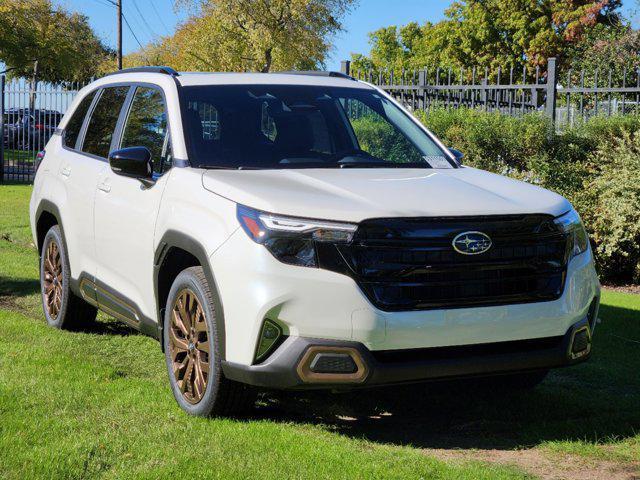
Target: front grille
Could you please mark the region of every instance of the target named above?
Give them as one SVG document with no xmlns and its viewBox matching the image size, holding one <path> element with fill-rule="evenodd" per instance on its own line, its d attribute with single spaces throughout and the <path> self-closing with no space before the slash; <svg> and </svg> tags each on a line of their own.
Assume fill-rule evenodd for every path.
<svg viewBox="0 0 640 480">
<path fill-rule="evenodd" d="M 352 243 L 348 245 L 318 245 L 318 257 L 321 267 L 344 273 L 353 277 L 369 300 L 379 308 L 386 311 L 413 310 L 521 303 L 554 300 L 562 294 L 566 272 L 567 239 L 548 215 L 387 219 L 368 220 L 360 224 Z M 457 235 L 469 231 L 481 231 L 491 238 L 493 244 L 487 252 L 475 255 L 464 255 L 455 251 L 451 243 Z"/>
</svg>

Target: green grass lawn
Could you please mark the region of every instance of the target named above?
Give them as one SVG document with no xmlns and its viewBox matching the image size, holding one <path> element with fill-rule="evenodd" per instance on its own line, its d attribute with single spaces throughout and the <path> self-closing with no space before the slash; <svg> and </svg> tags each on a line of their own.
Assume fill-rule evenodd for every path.
<svg viewBox="0 0 640 480">
<path fill-rule="evenodd" d="M 35 478 L 391 478 L 576 478 L 576 467 L 587 473 L 602 470 L 610 479 L 640 476 L 640 296 L 605 291 L 601 315 L 603 322 L 596 331 L 593 359 L 583 365 L 554 372 L 536 391 L 527 394 L 493 391 L 475 383 L 396 388 L 348 394 L 267 394 L 251 417 L 238 419 L 206 419 L 187 417 L 175 403 L 168 386 L 163 356 L 157 343 L 102 315 L 97 325 L 80 332 L 57 331 L 46 326 L 40 309 L 37 276 L 37 257 L 30 234 L 27 211 L 30 188 L 25 186 L 0 186 L 0 478 L 14 479 Z"/>
</svg>

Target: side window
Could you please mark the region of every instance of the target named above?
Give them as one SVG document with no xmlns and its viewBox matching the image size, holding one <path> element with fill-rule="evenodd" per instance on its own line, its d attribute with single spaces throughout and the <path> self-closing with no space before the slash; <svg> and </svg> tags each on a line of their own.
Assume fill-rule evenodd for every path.
<svg viewBox="0 0 640 480">
<path fill-rule="evenodd" d="M 146 87 L 138 87 L 134 95 L 123 132 L 121 143 L 121 148 L 140 146 L 145 147 L 151 152 L 154 165 L 154 172 L 160 174 L 170 168 L 172 160 L 170 152 L 170 145 L 168 135 L 166 110 L 163 97 L 159 89 Z"/>
<path fill-rule="evenodd" d="M 88 124 L 86 133 L 82 148 L 83 152 L 89 153 L 100 157 L 107 158 L 108 156 L 112 139 L 121 108 L 129 90 L 128 86 L 112 87 L 104 88 L 92 113 Z"/>
<path fill-rule="evenodd" d="M 63 141 L 65 146 L 69 148 L 75 148 L 76 143 L 87 112 L 95 96 L 95 91 L 83 98 L 71 117 L 64 131 L 64 136 Z"/>
</svg>

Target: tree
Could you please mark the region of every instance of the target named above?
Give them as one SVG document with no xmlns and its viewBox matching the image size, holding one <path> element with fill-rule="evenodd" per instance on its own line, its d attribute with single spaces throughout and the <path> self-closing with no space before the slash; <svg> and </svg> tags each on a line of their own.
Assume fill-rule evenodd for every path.
<svg viewBox="0 0 640 480">
<path fill-rule="evenodd" d="M 29 106 L 33 108 L 35 90 L 39 80 L 54 82 L 67 81 L 84 81 L 96 74 L 98 65 L 110 52 L 97 37 L 89 25 L 86 17 L 76 13 L 70 13 L 53 5 L 51 0 L 0 0 L 0 59 L 7 67 L 12 68 L 12 76 L 32 77 L 32 93 Z"/>
<path fill-rule="evenodd" d="M 565 62 L 576 47 L 596 28 L 609 29 L 619 28 L 622 22 L 618 12 L 621 4 L 620 0 L 462 0 L 452 3 L 445 13 L 445 20 L 434 24 L 428 23 L 419 27 L 413 23 L 400 28 L 394 26 L 380 29 L 370 35 L 372 63 L 379 68 L 421 68 L 425 66 L 458 67 L 469 68 L 475 66 L 495 70 L 498 66 L 519 69 L 526 64 L 529 68 L 544 67 L 549 57 L 558 56 Z"/>
<path fill-rule="evenodd" d="M 159 44 L 143 50 L 129 59 L 148 64 L 147 57 L 161 58 L 167 64 L 179 70 L 232 71 L 255 71 L 266 72 L 285 69 L 311 69 L 323 66 L 330 50 L 332 37 L 343 29 L 341 21 L 357 0 L 184 0 L 178 5 L 190 5 L 193 9 L 193 14 L 172 36 L 165 39 Z"/>
</svg>

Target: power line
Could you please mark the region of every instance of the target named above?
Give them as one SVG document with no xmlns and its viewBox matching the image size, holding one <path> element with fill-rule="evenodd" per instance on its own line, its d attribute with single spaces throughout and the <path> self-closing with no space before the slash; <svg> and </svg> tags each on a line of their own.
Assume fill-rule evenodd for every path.
<svg viewBox="0 0 640 480">
<path fill-rule="evenodd" d="M 143 49 L 145 48 L 143 46 L 135 34 L 131 26 L 130 25 L 128 20 L 125 14 L 123 12 L 122 16 L 130 32 L 142 50 Z"/>
<path fill-rule="evenodd" d="M 146 18 L 142 13 L 137 4 L 136 0 L 132 0 L 133 5 L 138 14 L 142 20 L 144 25 L 151 34 L 152 37 L 154 38 L 158 36 L 155 32 L 151 27 Z"/>
<path fill-rule="evenodd" d="M 162 25 L 167 33 L 168 34 L 172 33 L 171 32 L 171 31 L 167 26 L 158 11 L 153 0 L 152 2 L 151 0 L 150 4 L 154 12 Z"/>
</svg>

